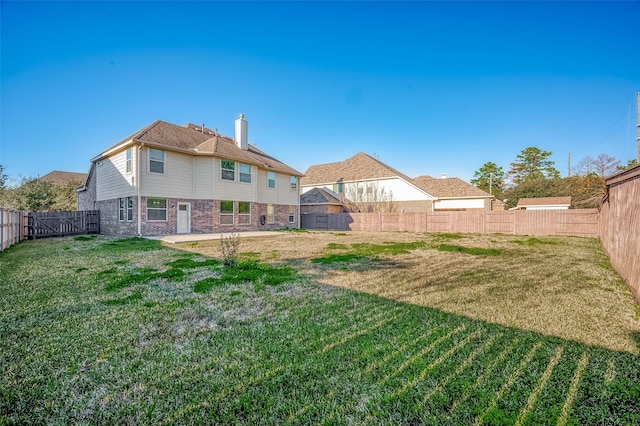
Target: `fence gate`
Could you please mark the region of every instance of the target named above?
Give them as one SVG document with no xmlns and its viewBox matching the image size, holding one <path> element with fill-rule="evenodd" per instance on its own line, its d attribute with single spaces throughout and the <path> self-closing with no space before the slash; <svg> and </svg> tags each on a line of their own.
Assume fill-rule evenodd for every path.
<svg viewBox="0 0 640 426">
<path fill-rule="evenodd" d="M 53 237 L 94 233 L 100 233 L 100 219 L 98 210 L 89 210 L 85 211 L 67 211 L 45 212 L 28 212 L 28 237 L 32 239 L 47 237 Z"/>
</svg>

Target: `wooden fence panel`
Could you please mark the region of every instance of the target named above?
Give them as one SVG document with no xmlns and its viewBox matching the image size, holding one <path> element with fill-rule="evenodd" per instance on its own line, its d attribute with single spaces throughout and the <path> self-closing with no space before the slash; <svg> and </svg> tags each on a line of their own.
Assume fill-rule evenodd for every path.
<svg viewBox="0 0 640 426">
<path fill-rule="evenodd" d="M 441 233 L 502 233 L 526 235 L 567 235 L 593 237 L 598 237 L 598 211 L 594 209 L 583 210 L 491 211 L 401 212 L 314 214 L 302 215 L 301 226 L 308 229 L 323 229 L 379 232 L 380 231 L 399 231 Z"/>
<path fill-rule="evenodd" d="M 27 212 L 0 207 L 0 252 L 21 241 L 25 238 L 24 225 L 24 217 Z"/>
<path fill-rule="evenodd" d="M 59 211 L 49 212 L 29 212 L 28 217 L 28 237 L 34 239 L 46 237 L 57 237 L 69 235 L 76 235 L 100 232 L 100 224 L 99 211 L 94 210 L 88 211 L 69 211 L 63 212 Z"/>
</svg>

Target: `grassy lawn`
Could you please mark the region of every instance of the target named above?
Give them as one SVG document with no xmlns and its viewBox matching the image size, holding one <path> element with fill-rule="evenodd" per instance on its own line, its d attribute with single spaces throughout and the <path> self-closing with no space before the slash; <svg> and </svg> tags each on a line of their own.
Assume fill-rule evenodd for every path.
<svg viewBox="0 0 640 426">
<path fill-rule="evenodd" d="M 640 366 L 637 307 L 602 253 L 597 239 L 506 236 L 328 233 L 293 233 L 275 238 L 241 239 L 241 263 L 227 267 L 220 262 L 220 241 L 182 244 L 176 250 L 145 239 L 119 240 L 103 236 L 26 241 L 0 255 L 0 425 L 32 423 L 253 424 L 639 424 L 640 420 Z"/>
</svg>

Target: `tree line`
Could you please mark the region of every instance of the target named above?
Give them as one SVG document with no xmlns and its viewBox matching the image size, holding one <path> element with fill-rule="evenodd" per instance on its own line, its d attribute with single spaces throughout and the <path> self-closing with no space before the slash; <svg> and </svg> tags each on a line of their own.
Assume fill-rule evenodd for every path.
<svg viewBox="0 0 640 426">
<path fill-rule="evenodd" d="M 15 179 L 12 183 L 5 171 L 4 166 L 0 164 L 0 206 L 17 210 L 38 211 L 50 211 L 54 210 L 63 211 L 75 211 L 77 208 L 77 196 L 76 189 L 82 185 L 82 182 L 70 180 L 62 184 L 55 185 L 50 182 L 44 181 L 40 179 L 31 177 L 24 177 L 20 179 Z"/>
<path fill-rule="evenodd" d="M 626 166 L 622 165 L 620 160 L 603 153 L 595 157 L 588 156 L 579 161 L 575 167 L 571 169 L 571 175 L 561 179 L 559 171 L 550 158 L 553 152 L 542 150 L 536 147 L 528 147 L 516 156 L 516 160 L 510 164 L 509 168 L 505 173 L 502 167 L 493 162 L 487 162 L 475 172 L 471 183 L 478 188 L 490 193 L 500 200 L 504 200 L 508 209 L 516 206 L 520 198 L 533 198 L 563 196 L 572 196 L 572 208 L 597 208 L 605 193 L 605 177 L 637 164 L 637 160 L 629 160 Z"/>
</svg>

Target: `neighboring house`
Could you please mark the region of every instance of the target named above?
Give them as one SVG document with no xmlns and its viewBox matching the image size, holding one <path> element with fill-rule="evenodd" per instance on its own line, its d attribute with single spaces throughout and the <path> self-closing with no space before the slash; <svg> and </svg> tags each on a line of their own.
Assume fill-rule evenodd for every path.
<svg viewBox="0 0 640 426">
<path fill-rule="evenodd" d="M 344 161 L 310 166 L 301 180 L 302 196 L 314 189 L 322 189 L 330 192 L 341 201 L 346 209 L 352 211 L 398 211 L 413 212 L 447 210 L 491 209 L 491 201 L 495 197 L 457 178 L 437 179 L 426 176 L 413 179 L 364 153 L 359 153 Z M 325 203 L 326 209 L 322 212 L 318 207 L 323 203 L 307 203 L 306 198 L 301 204 L 314 204 L 314 213 L 328 213 L 329 203 Z"/>
<path fill-rule="evenodd" d="M 182 233 L 204 233 L 245 231 L 299 226 L 299 180 L 302 174 L 248 143 L 248 126 L 242 114 L 235 122 L 235 138 L 223 136 L 205 127 L 192 124 L 180 126 L 161 121 L 153 123 L 116 144 L 91 160 L 91 166 L 83 187 L 78 190 L 79 210 L 96 209 L 101 211 L 101 233 L 112 234 L 149 236 Z"/>
<path fill-rule="evenodd" d="M 85 173 L 70 172 L 54 170 L 48 173 L 43 176 L 38 178 L 41 181 L 45 181 L 57 186 L 64 185 L 71 182 L 76 183 L 82 184 L 86 180 L 87 174 Z"/>
<path fill-rule="evenodd" d="M 571 202 L 571 196 L 563 196 L 561 197 L 552 197 L 530 198 L 520 198 L 516 207 L 509 209 L 512 210 L 541 210 L 564 209 L 569 209 Z"/>
<path fill-rule="evenodd" d="M 421 188 L 436 198 L 433 203 L 433 207 L 434 211 L 475 210 L 493 210 L 495 198 L 486 192 L 458 178 L 447 178 L 445 174 L 439 179 L 424 175 L 418 177 L 412 180 Z M 498 202 L 496 208 L 501 204 Z"/>
<path fill-rule="evenodd" d="M 325 213 L 342 213 L 346 211 L 344 206 L 338 195 L 332 191 L 325 188 L 314 188 L 300 195 L 300 214 Z"/>
<path fill-rule="evenodd" d="M 376 204 L 384 205 L 380 210 L 407 211 L 431 211 L 434 198 L 420 188 L 407 176 L 376 159 L 364 153 L 359 153 L 343 161 L 310 166 L 301 180 L 301 189 L 303 194 L 315 188 L 322 188 L 333 191 L 348 208 L 353 211 L 368 211 L 372 209 L 377 209 Z"/>
</svg>

